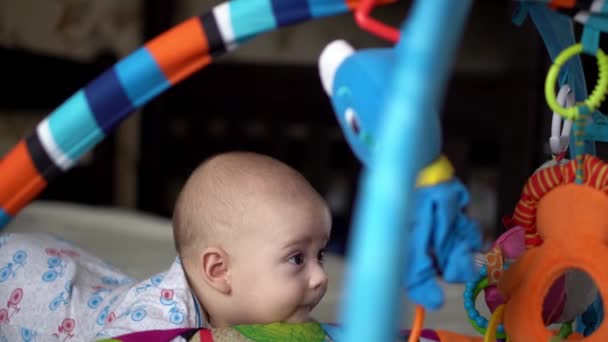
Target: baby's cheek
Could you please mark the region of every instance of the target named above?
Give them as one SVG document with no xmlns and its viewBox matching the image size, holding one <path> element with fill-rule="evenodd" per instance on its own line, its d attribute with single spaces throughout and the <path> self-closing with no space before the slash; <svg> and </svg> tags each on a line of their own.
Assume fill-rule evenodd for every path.
<svg viewBox="0 0 608 342">
<path fill-rule="evenodd" d="M 301 285 L 302 283 L 293 278 L 291 279 L 285 280 L 280 283 L 275 284 L 272 292 L 272 296 L 274 296 L 276 304 L 288 311 L 293 311 L 297 307 L 301 305 L 304 298 L 305 291 L 305 287 Z"/>
</svg>

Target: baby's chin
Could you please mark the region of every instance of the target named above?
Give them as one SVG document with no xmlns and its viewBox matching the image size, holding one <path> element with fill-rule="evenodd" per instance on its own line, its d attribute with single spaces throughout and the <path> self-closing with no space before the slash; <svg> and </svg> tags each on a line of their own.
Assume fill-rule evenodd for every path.
<svg viewBox="0 0 608 342">
<path fill-rule="evenodd" d="M 296 309 L 292 315 L 287 319 L 282 322 L 287 323 L 295 324 L 299 323 L 304 323 L 317 322 L 311 316 L 311 311 L 313 310 L 315 306 L 309 305 L 305 305 L 297 308 Z"/>
</svg>

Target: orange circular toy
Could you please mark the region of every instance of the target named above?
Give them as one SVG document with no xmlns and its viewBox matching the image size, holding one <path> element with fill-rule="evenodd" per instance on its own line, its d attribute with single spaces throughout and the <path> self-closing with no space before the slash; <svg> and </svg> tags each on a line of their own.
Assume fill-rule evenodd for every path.
<svg viewBox="0 0 608 342">
<path fill-rule="evenodd" d="M 604 261 L 608 260 L 608 164 L 592 156 L 584 156 L 584 184 L 574 184 L 575 170 L 575 161 L 549 168 L 530 178 L 525 187 L 514 218 L 528 231 L 530 240 L 535 246 L 526 251 L 505 273 L 497 285 L 506 302 L 504 312 L 504 327 L 511 341 L 550 341 L 555 333 L 545 327 L 541 315 L 545 296 L 556 279 L 570 269 L 579 269 L 587 273 L 595 282 L 603 298 L 608 298 L 608 275 Z M 608 326 L 603 321 L 601 325 L 590 337 L 572 336 L 567 340 L 578 340 L 603 342 L 608 341 Z"/>
</svg>

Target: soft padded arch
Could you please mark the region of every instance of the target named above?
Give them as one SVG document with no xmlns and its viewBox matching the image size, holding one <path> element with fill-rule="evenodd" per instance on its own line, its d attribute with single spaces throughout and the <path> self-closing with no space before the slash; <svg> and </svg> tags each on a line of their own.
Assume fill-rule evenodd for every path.
<svg viewBox="0 0 608 342">
<path fill-rule="evenodd" d="M 206 14 L 188 19 L 152 40 L 117 63 L 68 99 L 42 121 L 30 135 L 18 143 L 5 157 L 0 164 L 0 228 L 7 224 L 11 218 L 38 195 L 55 177 L 71 168 L 86 153 L 91 150 L 126 117 L 164 91 L 211 63 L 219 56 L 237 46 L 242 42 L 267 31 L 321 17 L 335 15 L 355 9 L 359 0 L 232 0 L 216 6 Z M 395 0 L 383 0 L 382 3 L 391 3 Z"/>
<path fill-rule="evenodd" d="M 537 218 L 536 216 L 538 204 L 544 195 L 556 188 L 562 185 L 574 182 L 576 171 L 576 161 L 573 160 L 563 165 L 558 165 L 548 168 L 539 171 L 530 177 L 524 188 L 520 199 L 515 209 L 513 220 L 524 228 L 526 232 L 526 246 L 530 247 L 542 244 L 542 240 L 537 231 L 536 222 Z M 608 165 L 598 158 L 590 155 L 585 155 L 583 162 L 584 184 L 608 194 Z"/>
</svg>

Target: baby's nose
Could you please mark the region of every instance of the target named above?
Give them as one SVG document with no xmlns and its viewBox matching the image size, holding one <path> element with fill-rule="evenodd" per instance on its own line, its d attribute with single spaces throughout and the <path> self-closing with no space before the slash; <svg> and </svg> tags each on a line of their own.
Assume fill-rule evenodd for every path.
<svg viewBox="0 0 608 342">
<path fill-rule="evenodd" d="M 310 287 L 313 289 L 325 288 L 327 286 L 328 282 L 328 277 L 326 272 L 324 269 L 321 265 L 315 265 L 311 275 L 310 282 Z"/>
</svg>

